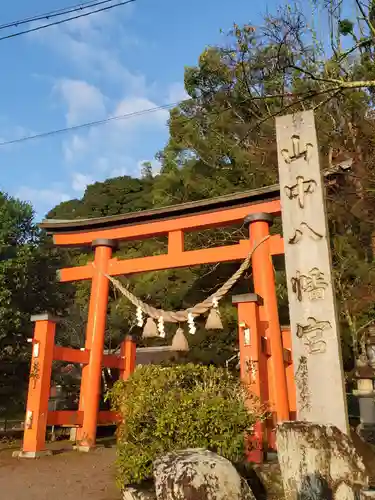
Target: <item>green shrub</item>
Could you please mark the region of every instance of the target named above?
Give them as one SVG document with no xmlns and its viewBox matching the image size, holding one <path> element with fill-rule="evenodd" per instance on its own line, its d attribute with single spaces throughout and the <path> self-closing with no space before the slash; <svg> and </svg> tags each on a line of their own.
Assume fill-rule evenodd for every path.
<svg viewBox="0 0 375 500">
<path fill-rule="evenodd" d="M 187 364 L 168 367 L 150 365 L 137 368 L 128 381 L 118 381 L 108 395 L 114 410 L 120 413 L 122 421 L 118 429 L 118 478 L 121 485 L 139 483 L 152 477 L 152 463 L 158 455 L 174 450 L 189 448 L 205 448 L 215 452 L 235 463 L 244 460 L 244 434 L 251 432 L 255 421 L 263 418 L 263 413 L 258 403 L 254 400 L 245 402 L 245 391 L 238 378 L 233 376 L 226 369 L 209 366 Z"/>
</svg>

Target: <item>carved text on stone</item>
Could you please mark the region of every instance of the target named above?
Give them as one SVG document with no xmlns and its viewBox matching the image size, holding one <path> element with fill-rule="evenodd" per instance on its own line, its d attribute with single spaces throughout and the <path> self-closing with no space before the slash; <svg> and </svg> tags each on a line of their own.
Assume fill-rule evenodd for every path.
<svg viewBox="0 0 375 500">
<path fill-rule="evenodd" d="M 307 324 L 303 325 L 299 323 L 297 325 L 297 330 L 296 334 L 298 338 L 302 339 L 304 344 L 306 347 L 309 354 L 313 354 L 324 353 L 326 350 L 326 342 L 323 337 L 323 332 L 326 330 L 331 328 L 331 323 L 328 321 L 323 321 L 317 320 L 313 317 L 309 317 L 307 320 Z"/>
<path fill-rule="evenodd" d="M 305 222 L 301 222 L 299 228 L 297 228 L 294 232 L 293 236 L 288 239 L 288 243 L 292 245 L 299 243 L 302 239 L 304 235 L 308 236 L 311 240 L 317 241 L 323 238 L 323 235 L 318 232 L 311 227 L 310 225 Z"/>
<path fill-rule="evenodd" d="M 305 180 L 303 176 L 296 176 L 296 184 L 289 186 L 284 187 L 287 197 L 291 200 L 296 198 L 298 202 L 299 208 L 303 209 L 305 205 L 305 195 L 313 193 L 317 185 L 316 181 L 312 179 Z"/>
<path fill-rule="evenodd" d="M 301 151 L 301 143 L 299 135 L 292 135 L 291 139 L 292 145 L 292 153 L 291 155 L 289 149 L 282 149 L 281 154 L 285 162 L 289 164 L 301 158 L 308 162 L 310 156 L 310 152 L 313 145 L 310 143 L 306 143 L 305 148 Z"/>
<path fill-rule="evenodd" d="M 324 299 L 325 290 L 328 286 L 328 283 L 325 278 L 324 273 L 320 271 L 317 267 L 313 267 L 306 275 L 299 272 L 301 271 L 297 271 L 295 277 L 291 278 L 292 290 L 296 294 L 298 302 L 303 300 L 303 292 L 307 292 L 310 300 L 315 300 Z"/>
</svg>

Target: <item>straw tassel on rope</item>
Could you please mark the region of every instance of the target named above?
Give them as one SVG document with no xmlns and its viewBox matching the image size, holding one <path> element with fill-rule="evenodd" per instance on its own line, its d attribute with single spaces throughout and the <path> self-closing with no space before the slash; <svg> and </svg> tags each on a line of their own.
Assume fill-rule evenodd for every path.
<svg viewBox="0 0 375 500">
<path fill-rule="evenodd" d="M 149 338 L 158 337 L 158 331 L 157 326 L 154 320 L 150 317 L 147 320 L 143 330 L 142 338 Z"/>
<path fill-rule="evenodd" d="M 179 327 L 176 332 L 172 340 L 172 342 L 171 347 L 173 351 L 189 351 L 189 345 L 184 333 L 183 329 Z"/>
<path fill-rule="evenodd" d="M 209 313 L 206 323 L 205 328 L 208 330 L 222 330 L 223 326 L 220 314 L 218 307 L 218 300 L 214 297 L 212 302 L 212 306 Z"/>
</svg>

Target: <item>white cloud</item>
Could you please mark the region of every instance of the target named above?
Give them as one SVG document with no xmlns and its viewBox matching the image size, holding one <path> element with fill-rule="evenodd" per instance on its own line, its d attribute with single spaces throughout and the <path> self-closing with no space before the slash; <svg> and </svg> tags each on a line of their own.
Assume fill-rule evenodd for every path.
<svg viewBox="0 0 375 500">
<path fill-rule="evenodd" d="M 152 109 L 158 107 L 156 103 L 144 97 L 129 97 L 121 100 L 117 105 L 114 111 L 113 115 L 116 116 L 131 115 L 137 113 L 141 113 L 132 117 L 114 122 L 116 127 L 121 129 L 126 128 L 126 129 L 131 128 L 133 131 L 136 127 L 143 126 L 162 127 L 166 126 L 169 116 L 169 112 L 165 109 L 160 109 L 156 111 Z"/>
<path fill-rule="evenodd" d="M 106 174 L 110 168 L 110 161 L 108 157 L 104 156 L 101 156 L 97 157 L 95 162 L 93 166 L 95 169 L 97 171 L 103 174 Z"/>
<path fill-rule="evenodd" d="M 126 167 L 122 167 L 118 168 L 113 168 L 108 171 L 108 178 L 112 178 L 121 177 L 127 175 L 129 175 L 129 169 Z"/>
<path fill-rule="evenodd" d="M 180 100 L 185 96 L 182 83 L 175 83 L 165 89 L 159 89 L 157 82 L 149 82 L 144 75 L 129 69 L 124 58 L 130 49 L 142 43 L 131 35 L 131 24 L 127 21 L 131 12 L 128 6 L 124 9 L 119 8 L 107 13 L 97 14 L 37 32 L 29 38 L 34 42 L 39 42 L 55 53 L 65 66 L 66 75 L 73 71 L 74 78 L 64 78 L 54 83 L 54 90 L 64 104 L 66 122 L 67 126 L 123 115 L 139 114 L 122 119 L 109 121 L 106 125 L 77 130 L 64 137 L 62 144 L 63 156 L 70 175 L 69 185 L 74 193 L 83 193 L 87 185 L 97 180 L 125 175 L 140 175 L 139 147 L 150 135 L 163 137 L 167 132 L 168 110 L 146 111 L 158 106 L 161 101 L 154 96 L 162 94 L 161 102 Z M 157 161 L 152 161 L 156 174 L 160 168 Z M 134 150 L 138 150 L 137 154 L 132 154 Z M 143 154 L 148 155 L 147 149 Z"/>
<path fill-rule="evenodd" d="M 72 176 L 72 189 L 77 192 L 79 193 L 83 193 L 88 185 L 93 183 L 94 182 L 91 176 L 77 172 L 74 172 Z"/>
<path fill-rule="evenodd" d="M 88 143 L 85 139 L 75 133 L 70 139 L 64 141 L 62 146 L 63 150 L 64 158 L 66 162 L 70 163 L 74 162 L 75 158 L 79 155 L 87 152 Z"/>
<path fill-rule="evenodd" d="M 37 189 L 25 186 L 21 186 L 17 192 L 16 197 L 24 201 L 28 201 L 34 206 L 39 205 L 47 206 L 49 207 L 60 203 L 68 200 L 71 198 L 69 194 L 55 188 L 47 189 Z"/>
<path fill-rule="evenodd" d="M 67 138 L 63 144 L 63 150 L 65 161 L 71 165 L 77 164 L 83 161 L 90 161 L 92 170 L 100 176 L 118 176 L 133 173 L 137 169 L 135 160 L 129 158 L 128 149 L 148 133 L 158 132 L 166 129 L 169 114 L 167 110 L 160 110 L 148 112 L 123 119 L 110 121 L 105 125 L 88 129 Z M 141 112 L 157 107 L 156 103 L 144 97 L 126 97 L 117 103 L 113 103 L 112 112 L 106 116 L 109 118 Z"/>
<path fill-rule="evenodd" d="M 62 25 L 66 31 L 77 34 L 82 37 L 87 38 L 91 40 L 103 36 L 103 32 L 107 32 L 111 30 L 121 30 L 125 33 L 123 26 L 123 23 L 131 18 L 134 11 L 135 4 L 130 4 L 120 8 L 99 12 L 92 15 L 81 17 L 72 21 Z M 92 9 L 86 9 L 85 12 L 88 12 Z M 96 10 L 95 8 L 91 10 Z"/>
<path fill-rule="evenodd" d="M 98 178 L 102 179 L 118 177 L 129 175 L 139 175 L 139 167 L 137 161 L 126 155 L 119 145 L 117 148 L 106 149 L 107 156 L 101 156 L 96 158 L 92 164 L 92 168 Z"/>
<path fill-rule="evenodd" d="M 73 126 L 81 123 L 85 121 L 93 121 L 99 119 L 104 118 L 106 114 L 105 97 L 98 88 L 82 80 L 62 79 L 55 84 L 54 89 L 56 91 L 60 94 L 67 107 L 66 120 L 67 126 Z"/>
<path fill-rule="evenodd" d="M 168 98 L 168 103 L 176 103 L 189 98 L 189 96 L 185 90 L 185 88 L 183 84 L 178 82 L 173 82 L 169 87 L 167 100 Z"/>
<path fill-rule="evenodd" d="M 126 52 L 121 50 L 125 44 L 134 45 L 139 44 L 139 40 L 129 39 L 130 23 L 123 23 L 130 15 L 131 10 L 118 8 L 110 12 L 86 17 L 58 26 L 39 31 L 32 39 L 41 42 L 71 64 L 81 77 L 76 79 L 66 78 L 55 83 L 54 89 L 64 101 L 66 108 L 66 126 L 140 112 L 156 107 L 157 103 L 150 97 L 155 90 L 154 82 L 148 83 L 144 75 L 130 71 L 124 63 L 123 56 Z M 65 161 L 71 166 L 80 162 L 91 163 L 93 177 L 97 168 L 102 175 L 121 174 L 137 171 L 137 161 L 129 162 L 127 149 L 140 141 L 142 132 L 149 131 L 164 130 L 170 114 L 165 109 L 124 119 L 110 121 L 107 125 L 83 130 L 65 138 L 63 142 L 63 153 Z"/>
<path fill-rule="evenodd" d="M 22 126 L 16 125 L 12 125 L 8 120 L 3 123 L 0 123 L 0 142 L 6 142 L 24 138 L 25 137 L 32 136 L 37 133 L 33 130 Z M 20 142 L 20 143 L 9 144 L 1 146 L 2 150 L 5 149 L 9 150 L 10 149 L 20 146 L 24 143 Z"/>
<path fill-rule="evenodd" d="M 128 49 L 140 44 L 139 40 L 128 34 L 131 27 L 129 23 L 123 24 L 129 17 L 130 9 L 98 13 L 63 24 L 38 31 L 30 35 L 30 39 L 41 43 L 47 46 L 87 76 L 92 76 L 104 81 L 116 82 L 125 87 L 127 91 L 136 94 L 143 94 L 146 90 L 146 81 L 144 75 L 131 72 L 121 61 L 122 50 L 125 45 Z"/>
</svg>

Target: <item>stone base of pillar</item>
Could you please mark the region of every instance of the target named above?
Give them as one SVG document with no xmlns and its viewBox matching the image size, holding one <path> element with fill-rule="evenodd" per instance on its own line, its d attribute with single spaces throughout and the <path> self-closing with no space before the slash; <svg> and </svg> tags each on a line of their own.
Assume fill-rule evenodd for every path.
<svg viewBox="0 0 375 500">
<path fill-rule="evenodd" d="M 70 430 L 70 435 L 69 439 L 71 442 L 75 442 L 77 439 L 77 433 L 78 429 L 76 427 L 72 427 Z"/>
<path fill-rule="evenodd" d="M 366 500 L 375 499 L 375 490 L 362 490 L 360 493 L 360 500 Z"/>
<path fill-rule="evenodd" d="M 13 458 L 28 458 L 35 459 L 47 456 L 52 456 L 53 452 L 50 450 L 35 451 L 35 452 L 19 450 L 13 452 L 12 455 Z"/>
<path fill-rule="evenodd" d="M 80 444 L 75 444 L 77 445 L 73 446 L 73 450 L 84 453 L 93 452 L 99 449 L 105 448 L 104 447 L 104 446 L 100 444 L 90 445 L 92 446 Z"/>
<path fill-rule="evenodd" d="M 94 450 L 96 448 L 95 446 L 81 445 L 76 445 L 72 447 L 75 451 L 87 453 Z"/>
</svg>

